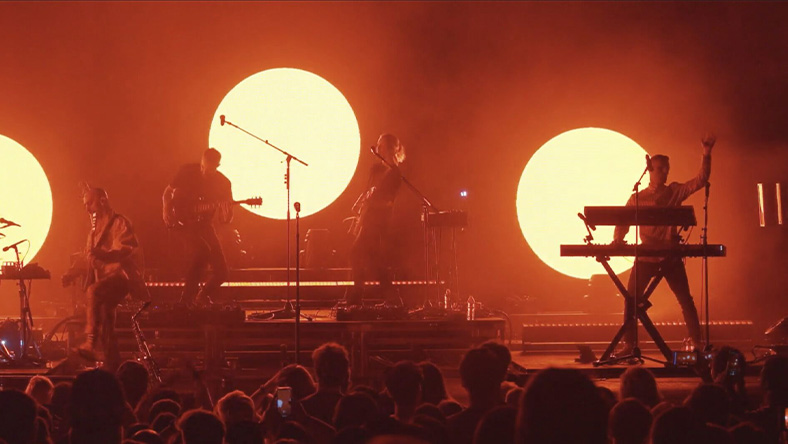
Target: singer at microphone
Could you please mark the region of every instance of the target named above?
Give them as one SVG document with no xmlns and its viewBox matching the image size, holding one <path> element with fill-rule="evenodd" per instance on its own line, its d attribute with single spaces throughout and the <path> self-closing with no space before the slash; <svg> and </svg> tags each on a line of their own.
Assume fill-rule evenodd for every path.
<svg viewBox="0 0 788 444">
<path fill-rule="evenodd" d="M 384 134 L 379 137 L 377 144 L 369 149 L 377 159 L 372 166 L 366 189 L 357 200 L 352 210 L 354 216 L 349 232 L 355 238 L 350 252 L 354 286 L 346 294 L 347 306 L 361 306 L 366 291 L 364 283 L 368 280 L 379 280 L 378 290 L 374 296 L 384 299 L 386 304 L 401 305 L 401 301 L 392 287 L 392 278 L 390 273 L 391 257 L 389 246 L 395 244 L 397 240 L 392 240 L 389 229 L 393 206 L 402 183 L 399 167 L 405 158 L 405 150 L 399 139 L 391 134 Z"/>
<path fill-rule="evenodd" d="M 654 276 L 661 274 L 668 283 L 681 307 L 689 338 L 689 347 L 699 347 L 701 336 L 698 315 L 690 289 L 685 266 L 680 255 L 669 257 L 639 257 L 631 272 L 627 289 L 628 295 L 642 295 L 645 288 Z M 668 182 L 670 163 L 668 156 L 660 154 L 646 157 L 649 176 L 649 186 L 637 193 L 637 204 L 641 207 L 678 207 L 694 193 L 705 187 L 709 180 L 711 167 L 711 151 L 715 141 L 714 136 L 709 135 L 702 140 L 702 160 L 699 173 L 693 178 L 685 182 Z M 646 246 L 671 247 L 682 242 L 677 227 L 671 226 L 652 226 L 644 225 L 639 228 L 640 241 Z M 619 355 L 629 355 L 636 344 L 634 331 L 630 328 L 623 335 L 624 347 L 615 354 Z M 623 244 L 625 235 L 629 232 L 630 226 L 617 226 L 614 231 L 613 244 Z M 633 303 L 625 300 L 625 320 L 633 317 Z M 636 197 L 633 193 L 625 205 L 633 207 L 636 203 Z M 629 327 L 635 327 L 635 322 Z"/>
</svg>

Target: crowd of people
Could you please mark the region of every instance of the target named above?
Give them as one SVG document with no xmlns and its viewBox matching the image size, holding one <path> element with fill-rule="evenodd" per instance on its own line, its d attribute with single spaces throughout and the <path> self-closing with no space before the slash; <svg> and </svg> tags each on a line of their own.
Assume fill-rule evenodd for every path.
<svg viewBox="0 0 788 444">
<path fill-rule="evenodd" d="M 725 347 L 716 354 L 712 367 L 713 382 L 701 383 L 676 405 L 663 399 L 653 374 L 644 367 L 632 366 L 621 376 L 619 393 L 597 385 L 581 372 L 572 369 L 548 368 L 529 376 L 524 388 L 508 380 L 511 356 L 506 346 L 491 341 L 466 352 L 459 366 L 460 379 L 469 403 L 462 405 L 448 394 L 440 368 L 429 362 L 400 361 L 387 369 L 380 387 L 352 384 L 349 358 L 346 349 L 337 343 L 327 343 L 313 351 L 312 368 L 292 364 L 284 367 L 251 395 L 235 389 L 214 402 L 197 374 L 192 374 L 195 389 L 190 395 L 167 385 L 151 386 L 146 368 L 136 361 L 125 361 L 115 374 L 99 369 L 82 372 L 71 382 L 53 383 L 43 375 L 31 378 L 26 390 L 0 390 L 0 444 L 257 444 L 268 443 L 291 444 L 429 444 L 588 443 L 638 444 L 729 443 L 734 444 L 786 443 L 785 409 L 788 404 L 788 356 L 771 356 L 764 363 L 760 377 L 762 397 L 760 405 L 750 405 L 741 372 L 731 372 L 727 363 L 733 350 Z"/>
</svg>

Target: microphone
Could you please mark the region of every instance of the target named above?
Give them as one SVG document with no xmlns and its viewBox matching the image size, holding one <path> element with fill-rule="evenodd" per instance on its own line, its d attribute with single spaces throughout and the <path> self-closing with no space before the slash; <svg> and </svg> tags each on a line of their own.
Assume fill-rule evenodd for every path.
<svg viewBox="0 0 788 444">
<path fill-rule="evenodd" d="M 0 218 L 0 223 L 5 224 L 9 226 L 13 226 L 20 227 L 22 226 L 12 221 L 2 218 Z"/>
<path fill-rule="evenodd" d="M 5 252 L 10 249 L 14 248 L 20 244 L 29 240 L 25 239 L 3 248 L 2 251 Z"/>
<path fill-rule="evenodd" d="M 300 202 L 296 202 L 295 201 L 294 206 L 296 212 L 300 212 L 301 210 L 301 206 Z"/>
<path fill-rule="evenodd" d="M 588 221 L 585 215 L 581 213 L 577 213 L 578 217 L 582 220 L 584 221 L 584 222 L 590 229 L 595 231 L 596 230 L 596 226 L 588 222 Z"/>
<path fill-rule="evenodd" d="M 652 171 L 653 167 L 652 166 L 652 162 L 651 157 L 647 154 L 645 155 L 647 168 L 648 171 Z"/>
<path fill-rule="evenodd" d="M 224 126 L 225 122 L 225 115 L 220 115 L 220 125 L 223 126 Z"/>
<path fill-rule="evenodd" d="M 371 154 L 376 157 L 382 160 L 383 159 L 381 155 L 376 151 L 376 146 L 371 146 L 370 149 Z"/>
</svg>

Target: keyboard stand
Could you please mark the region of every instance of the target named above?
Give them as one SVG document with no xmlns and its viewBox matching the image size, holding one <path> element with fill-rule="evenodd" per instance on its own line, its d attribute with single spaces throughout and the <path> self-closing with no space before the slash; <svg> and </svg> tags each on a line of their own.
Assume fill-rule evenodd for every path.
<svg viewBox="0 0 788 444">
<path fill-rule="evenodd" d="M 653 323 L 648 316 L 646 312 L 651 305 L 648 299 L 664 277 L 661 266 L 660 269 L 647 286 L 638 304 L 637 319 L 631 317 L 626 319 L 601 357 L 593 363 L 594 367 L 603 365 L 616 364 L 625 360 L 629 360 L 633 358 L 642 362 L 645 359 L 666 365 L 672 362 L 672 352 L 661 336 Z M 611 358 L 613 352 L 627 330 L 633 322 L 637 322 L 638 319 L 646 331 L 653 340 L 663 355 L 667 359 L 664 362 L 659 360 L 638 354 L 638 356 L 627 356 L 621 359 Z M 631 295 L 609 264 L 610 257 L 600 256 L 595 258 L 605 269 L 624 298 L 629 303 Z"/>
</svg>

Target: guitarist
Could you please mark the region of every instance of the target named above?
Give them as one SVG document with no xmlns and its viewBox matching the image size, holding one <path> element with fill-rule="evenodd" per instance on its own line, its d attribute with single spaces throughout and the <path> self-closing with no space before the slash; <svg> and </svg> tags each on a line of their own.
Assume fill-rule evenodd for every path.
<svg viewBox="0 0 788 444">
<path fill-rule="evenodd" d="M 354 285 L 346 297 L 348 306 L 362 305 L 364 285 L 368 273 L 379 279 L 381 293 L 388 302 L 391 297 L 390 255 L 387 251 L 388 231 L 394 202 L 402 182 L 399 166 L 405 159 L 404 147 L 396 136 L 389 134 L 382 134 L 373 150 L 379 159 L 372 167 L 366 192 L 362 194 L 354 206 L 354 210 L 358 215 L 351 228 L 351 234 L 355 237 L 350 254 Z"/>
<path fill-rule="evenodd" d="M 183 243 L 187 259 L 187 269 L 184 288 L 179 303 L 193 309 L 198 301 L 209 306 L 214 304 L 212 298 L 222 283 L 227 280 L 228 270 L 225 257 L 214 227 L 215 218 L 222 223 L 229 223 L 233 219 L 231 181 L 216 169 L 220 166 L 221 154 L 215 148 L 208 148 L 202 155 L 201 162 L 183 165 L 172 182 L 164 189 L 163 200 L 163 220 L 168 227 L 179 227 L 178 233 Z M 195 204 L 199 202 L 219 202 L 216 209 L 201 215 L 197 220 L 185 221 L 178 220 L 176 210 L 180 202 Z M 210 268 L 210 275 L 201 290 L 199 287 L 202 273 L 206 268 Z"/>
<path fill-rule="evenodd" d="M 81 276 L 85 276 L 84 286 L 86 290 L 87 298 L 86 341 L 77 350 L 80 356 L 91 361 L 97 361 L 96 345 L 99 341 L 103 346 L 106 367 L 113 371 L 120 364 L 120 359 L 114 327 L 117 306 L 128 293 L 137 298 L 149 298 L 142 276 L 141 249 L 130 222 L 127 218 L 115 212 L 110 205 L 106 191 L 100 188 L 93 188 L 83 183 L 83 203 L 91 218 L 92 229 L 88 236 L 86 249 L 80 260 L 76 262 L 62 277 L 63 286 L 68 286 Z"/>
</svg>

